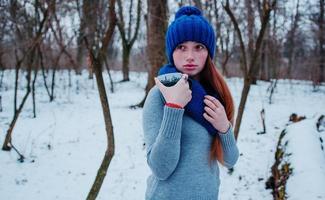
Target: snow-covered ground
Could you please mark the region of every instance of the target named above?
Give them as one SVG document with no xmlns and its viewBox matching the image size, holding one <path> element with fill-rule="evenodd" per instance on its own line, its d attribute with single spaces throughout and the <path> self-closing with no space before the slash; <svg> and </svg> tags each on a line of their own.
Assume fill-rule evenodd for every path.
<svg viewBox="0 0 325 200">
<path fill-rule="evenodd" d="M 287 142 L 287 153 L 290 154 L 287 159 L 291 161 L 291 166 L 293 169 L 293 176 L 288 179 L 287 187 L 288 189 L 288 195 L 294 199 L 325 199 L 325 189 L 324 191 L 325 183 L 325 153 L 321 149 L 320 135 L 315 128 L 315 120 L 311 119 L 307 119 L 293 125 L 287 129 L 287 133 L 283 139 Z M 325 135 L 325 132 L 322 132 L 322 135 Z"/>
<path fill-rule="evenodd" d="M 96 86 L 95 80 L 89 80 L 87 72 L 80 76 L 72 75 L 72 87 L 68 88 L 68 73 L 62 71 L 57 74 L 57 84 L 55 90 L 56 98 L 54 102 L 50 103 L 40 75 L 36 84 L 36 101 L 37 117 L 32 119 L 32 101 L 30 96 L 17 123 L 13 133 L 13 144 L 26 158 L 23 163 L 17 162 L 18 157 L 14 150 L 8 152 L 0 151 L 0 189 L 1 199 L 10 199 L 14 200 L 27 199 L 85 199 L 93 182 L 102 159 L 107 144 L 103 116 Z M 221 177 L 220 200 L 251 200 L 272 200 L 271 190 L 265 190 L 265 182 L 270 175 L 270 169 L 274 161 L 274 154 L 279 135 L 284 128 L 288 128 L 287 138 L 293 144 L 287 146 L 292 154 L 291 158 L 294 166 L 292 177 L 288 181 L 288 199 L 296 200 L 301 199 L 325 199 L 323 187 L 325 183 L 325 153 L 321 150 L 319 140 L 315 139 L 315 134 L 325 134 L 325 132 L 318 133 L 315 126 L 316 120 L 321 114 L 325 114 L 325 85 L 317 92 L 313 92 L 311 82 L 299 81 L 283 81 L 279 82 L 273 98 L 273 104 L 268 104 L 268 82 L 261 82 L 252 86 L 248 98 L 238 141 L 241 156 L 232 174 L 228 174 L 228 170 L 221 167 Z M 144 89 L 146 82 L 146 73 L 131 73 L 131 81 L 127 83 L 116 83 L 114 95 L 107 88 L 115 136 L 116 151 L 98 198 L 99 199 L 130 200 L 139 200 L 144 199 L 146 177 L 151 173 L 146 164 L 143 143 L 141 109 L 130 109 L 129 106 L 140 102 L 144 95 Z M 14 71 L 5 71 L 4 84 L 0 91 L 2 98 L 3 110 L 0 114 L 0 145 L 2 146 L 6 131 L 13 115 Z M 236 108 L 239 103 L 243 80 L 236 78 L 227 79 L 236 103 Z M 293 113 L 306 116 L 307 120 L 294 124 L 288 125 L 289 116 Z M 260 114 L 261 108 L 265 109 L 266 126 L 267 134 L 257 135 L 262 129 Z M 19 103 L 24 93 L 24 83 L 22 79 L 19 89 Z M 121 75 L 118 71 L 112 74 L 115 81 L 121 80 Z M 106 84 L 109 83 L 107 74 L 105 73 Z M 312 182 L 307 182 L 307 178 Z"/>
</svg>

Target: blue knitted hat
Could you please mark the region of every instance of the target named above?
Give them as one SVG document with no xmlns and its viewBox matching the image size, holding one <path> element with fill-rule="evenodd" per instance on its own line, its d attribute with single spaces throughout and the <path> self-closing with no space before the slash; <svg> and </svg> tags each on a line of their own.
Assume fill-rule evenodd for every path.
<svg viewBox="0 0 325 200">
<path fill-rule="evenodd" d="M 193 6 L 184 6 L 178 10 L 175 16 L 175 20 L 169 25 L 166 35 L 166 52 L 168 59 L 171 64 L 174 64 L 173 57 L 172 57 L 174 49 L 180 44 L 187 41 L 192 41 L 201 43 L 205 45 L 208 50 L 210 57 L 213 58 L 214 56 L 216 43 L 214 30 L 207 20 L 203 17 L 201 11 L 197 8 Z"/>
</svg>

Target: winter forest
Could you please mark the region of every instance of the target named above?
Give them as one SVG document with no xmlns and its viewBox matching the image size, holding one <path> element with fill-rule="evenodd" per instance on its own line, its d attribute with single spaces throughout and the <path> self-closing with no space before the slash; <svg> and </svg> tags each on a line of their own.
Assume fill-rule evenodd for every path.
<svg viewBox="0 0 325 200">
<path fill-rule="evenodd" d="M 325 0 L 142 0 L 0 0 L 0 199 L 16 200 L 25 199 L 80 199 L 141 200 L 145 199 L 146 180 L 151 171 L 147 164 L 142 122 L 142 112 L 144 103 L 149 91 L 155 84 L 154 80 L 161 66 L 167 63 L 165 51 L 165 36 L 168 25 L 174 20 L 175 12 L 185 4 L 198 7 L 213 27 L 216 35 L 216 51 L 213 61 L 226 80 L 234 100 L 235 108 L 234 132 L 240 154 L 237 164 L 230 169 L 220 166 L 220 179 L 219 200 L 325 200 L 325 30 Z"/>
</svg>

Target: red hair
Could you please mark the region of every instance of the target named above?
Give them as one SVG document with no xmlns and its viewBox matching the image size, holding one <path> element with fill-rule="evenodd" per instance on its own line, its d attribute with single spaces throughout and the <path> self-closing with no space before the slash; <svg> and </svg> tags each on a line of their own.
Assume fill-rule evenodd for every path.
<svg viewBox="0 0 325 200">
<path fill-rule="evenodd" d="M 200 82 L 206 87 L 208 87 L 219 93 L 220 99 L 220 100 L 224 107 L 226 112 L 227 117 L 231 124 L 233 125 L 234 121 L 234 102 L 231 94 L 226 82 L 220 72 L 218 71 L 209 55 L 208 57 L 204 68 L 200 74 Z M 223 163 L 223 156 L 222 145 L 219 138 L 218 133 L 214 138 L 211 145 L 210 156 L 210 161 L 213 161 L 217 159 L 220 163 Z"/>
</svg>

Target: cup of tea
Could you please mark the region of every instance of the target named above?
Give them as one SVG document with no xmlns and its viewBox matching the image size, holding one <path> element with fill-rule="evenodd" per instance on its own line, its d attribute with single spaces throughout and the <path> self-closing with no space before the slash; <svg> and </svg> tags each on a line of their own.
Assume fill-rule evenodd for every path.
<svg viewBox="0 0 325 200">
<path fill-rule="evenodd" d="M 182 73 L 176 72 L 172 73 L 169 73 L 161 75 L 160 75 L 157 77 L 160 82 L 167 87 L 170 87 L 176 84 L 182 77 Z"/>
</svg>

